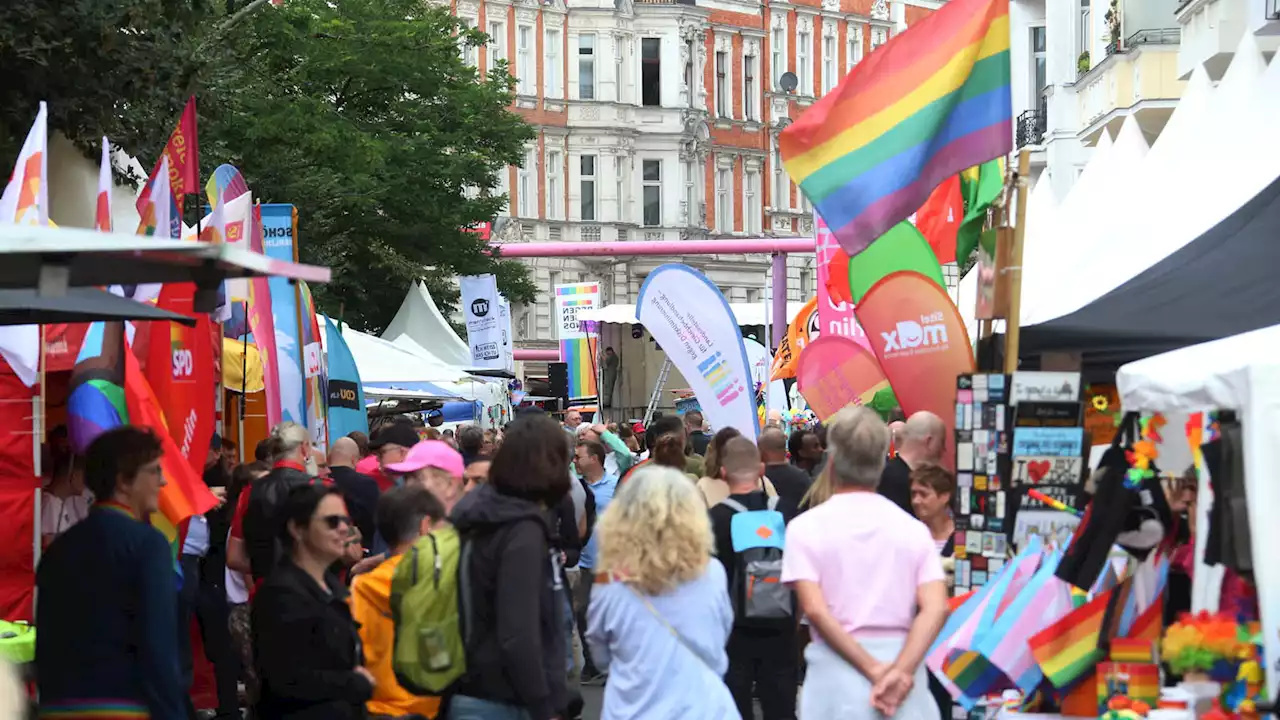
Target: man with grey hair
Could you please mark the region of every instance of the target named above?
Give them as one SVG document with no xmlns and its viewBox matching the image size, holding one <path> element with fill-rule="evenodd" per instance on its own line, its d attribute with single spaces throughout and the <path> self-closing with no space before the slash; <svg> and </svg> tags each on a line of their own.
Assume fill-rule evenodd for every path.
<svg viewBox="0 0 1280 720">
<path fill-rule="evenodd" d="M 923 659 L 947 616 L 947 594 L 941 561 L 928 529 L 876 491 L 889 449 L 889 431 L 877 415 L 865 407 L 842 409 L 828 425 L 829 471 L 833 496 L 793 520 L 787 528 L 781 580 L 793 588 L 815 639 L 806 649 L 807 673 L 800 700 L 799 716 L 835 720 L 869 717 L 871 707 L 883 715 L 936 720 L 940 715 L 928 688 Z"/>
<path fill-rule="evenodd" d="M 914 468 L 929 464 L 941 464 L 946 448 L 946 425 L 937 415 L 926 411 L 919 411 L 910 416 L 894 434 L 895 456 L 887 462 L 879 486 L 880 493 L 892 500 L 908 513 L 913 514 L 910 502 L 911 496 L 910 472 Z"/>
</svg>

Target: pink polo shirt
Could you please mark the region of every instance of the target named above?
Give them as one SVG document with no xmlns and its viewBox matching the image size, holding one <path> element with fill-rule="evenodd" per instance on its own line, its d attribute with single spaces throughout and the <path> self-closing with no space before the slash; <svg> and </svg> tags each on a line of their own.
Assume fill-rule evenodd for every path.
<svg viewBox="0 0 1280 720">
<path fill-rule="evenodd" d="M 921 584 L 944 579 L 943 567 L 933 540 L 925 525 L 876 492 L 848 492 L 834 495 L 830 500 L 796 517 L 787 527 L 782 582 L 812 581 L 818 584 L 832 613 L 847 633 L 857 634 L 907 632 L 916 614 L 916 591 Z"/>
</svg>

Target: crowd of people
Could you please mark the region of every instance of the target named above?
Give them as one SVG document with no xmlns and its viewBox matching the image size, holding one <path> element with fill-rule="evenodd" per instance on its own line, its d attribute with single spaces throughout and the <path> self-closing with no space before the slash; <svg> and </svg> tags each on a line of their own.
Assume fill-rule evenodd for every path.
<svg viewBox="0 0 1280 720">
<path fill-rule="evenodd" d="M 955 480 L 939 464 L 947 445 L 942 421 L 924 412 L 889 427 L 872 411 L 852 407 L 821 426 L 787 432 L 773 421 L 753 439 L 728 427 L 709 434 L 699 412 L 655 417 L 647 426 L 590 424 L 575 410 L 559 421 L 540 411 L 523 412 L 500 432 L 467 425 L 443 434 L 405 417 L 386 418 L 370 432 L 338 439 L 322 454 L 299 424 L 281 423 L 242 464 L 233 445 L 215 437 L 205 477 L 222 504 L 206 516 L 190 519 L 178 559 L 147 519 L 159 504 L 161 443 L 149 430 L 126 426 L 103 434 L 66 470 L 94 499 L 51 535 L 38 574 L 38 683 L 42 715 L 63 718 L 194 718 L 190 629 L 194 617 L 217 681 L 217 717 L 327 718 L 565 719 L 581 717 L 583 685 L 603 685 L 603 718 L 754 718 L 759 711 L 767 720 L 949 716 L 949 699 L 932 697 L 922 657 L 947 615 L 943 557 L 951 549 L 949 503 Z M 414 616 L 424 592 L 450 609 L 441 622 Z"/>
</svg>

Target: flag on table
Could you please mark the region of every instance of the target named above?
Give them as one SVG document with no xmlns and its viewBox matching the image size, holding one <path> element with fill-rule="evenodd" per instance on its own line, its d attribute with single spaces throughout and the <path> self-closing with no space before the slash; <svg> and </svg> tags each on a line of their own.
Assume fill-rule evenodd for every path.
<svg viewBox="0 0 1280 720">
<path fill-rule="evenodd" d="M 1005 163 L 1003 158 L 998 158 L 966 170 L 960 174 L 959 182 L 964 202 L 964 217 L 955 238 L 955 261 L 962 263 L 968 259 L 976 248 L 984 226 L 988 209 L 999 196 L 1004 186 L 1005 172 Z"/>
<path fill-rule="evenodd" d="M 1075 609 L 1056 622 L 1030 637 L 1028 641 L 1032 654 L 1047 680 L 1060 689 L 1066 688 L 1090 671 L 1105 655 L 1098 647 L 1104 619 L 1114 593 L 1127 586 L 1127 582 L 1096 596 L 1086 604 Z"/>
<path fill-rule="evenodd" d="M 109 154 L 110 148 L 108 139 L 104 136 L 102 142 L 102 153 L 100 166 L 98 191 L 95 215 L 95 229 L 104 232 L 111 232 L 113 228 L 112 221 L 111 204 L 112 174 Z"/>
<path fill-rule="evenodd" d="M 832 93 L 826 94 L 780 135 L 780 146 L 785 168 L 820 213 L 851 257 L 921 207 L 934 188 L 947 177 L 1012 151 L 1012 122 L 1009 55 L 1010 39 L 1008 0 L 953 0 L 857 64 Z"/>
<path fill-rule="evenodd" d="M 0 199 L 0 224 L 49 225 L 49 216 L 47 158 L 47 105 L 41 101 L 36 119 L 28 134 L 15 164 L 12 175 Z M 40 331 L 37 325 L 0 327 L 0 354 L 9 364 L 16 376 L 28 387 L 34 386 L 39 374 L 40 350 Z"/>
</svg>

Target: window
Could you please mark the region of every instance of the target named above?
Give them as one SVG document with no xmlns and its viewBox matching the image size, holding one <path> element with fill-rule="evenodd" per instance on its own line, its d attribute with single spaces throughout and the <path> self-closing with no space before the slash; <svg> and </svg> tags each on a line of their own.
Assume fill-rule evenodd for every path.
<svg viewBox="0 0 1280 720">
<path fill-rule="evenodd" d="M 695 161 L 687 161 L 683 164 L 684 180 L 684 200 L 686 211 L 685 224 L 689 227 L 697 227 L 701 219 L 697 202 L 698 174 L 697 170 L 698 166 Z"/>
<path fill-rule="evenodd" d="M 848 27 L 848 44 L 846 61 L 847 65 L 846 71 L 850 70 L 862 60 L 863 54 L 863 26 L 854 24 Z"/>
<path fill-rule="evenodd" d="M 586 34 L 578 36 L 578 99 L 589 100 L 595 99 L 595 47 L 596 35 Z"/>
<path fill-rule="evenodd" d="M 596 221 L 596 155 L 581 155 L 580 160 L 580 219 L 584 221 Z"/>
<path fill-rule="evenodd" d="M 728 66 L 728 52 L 715 52 L 716 75 L 715 98 L 716 114 L 721 117 L 730 117 L 730 96 L 728 90 L 728 81 L 727 74 Z"/>
<path fill-rule="evenodd" d="M 623 36 L 614 35 L 614 66 L 615 102 L 623 102 L 623 83 L 624 79 L 623 66 L 623 57 L 625 48 Z"/>
<path fill-rule="evenodd" d="M 754 170 L 744 172 L 743 214 L 744 218 L 744 230 L 751 235 L 758 235 L 761 231 L 761 221 L 762 205 L 759 193 L 759 173 Z"/>
<path fill-rule="evenodd" d="M 759 116 L 758 107 L 759 97 L 759 89 L 757 85 L 758 59 L 755 55 L 748 55 L 744 57 L 743 72 L 743 108 L 745 120 L 758 120 Z"/>
<path fill-rule="evenodd" d="M 548 29 L 545 33 L 544 42 L 545 46 L 544 87 L 544 95 L 549 98 L 556 99 L 564 97 L 561 82 L 562 65 L 561 56 L 561 32 L 557 29 Z"/>
<path fill-rule="evenodd" d="M 812 35 L 808 32 L 799 32 L 797 36 L 796 58 L 798 82 L 798 92 L 802 95 L 813 95 L 813 80 L 812 75 L 813 71 L 812 54 Z"/>
<path fill-rule="evenodd" d="M 774 88 L 778 88 L 783 74 L 787 72 L 785 48 L 785 29 L 781 28 L 774 28 L 772 31 L 771 44 L 771 66 Z"/>
<path fill-rule="evenodd" d="M 536 194 L 537 186 L 534 176 L 537 160 L 535 148 L 528 148 L 525 153 L 524 161 L 518 173 L 518 216 L 523 217 L 536 217 Z"/>
<path fill-rule="evenodd" d="M 531 95 L 535 94 L 536 70 L 534 59 L 534 30 L 532 26 L 520 25 L 517 29 L 517 93 L 523 95 Z"/>
<path fill-rule="evenodd" d="M 716 178 L 716 230 L 722 234 L 733 232 L 732 193 L 732 168 L 718 168 Z"/>
<path fill-rule="evenodd" d="M 813 272 L 809 270 L 802 270 L 800 273 L 800 289 L 801 297 L 810 297 L 813 293 Z"/>
<path fill-rule="evenodd" d="M 466 65 L 474 67 L 477 63 L 477 48 L 468 41 L 464 36 L 466 32 L 475 28 L 475 21 L 467 18 L 459 18 L 459 26 L 458 39 L 461 58 Z"/>
<path fill-rule="evenodd" d="M 778 210 L 785 210 L 789 208 L 789 184 L 781 158 L 780 149 L 776 137 L 771 139 L 771 167 L 773 175 L 772 187 L 773 195 L 773 207 Z"/>
<path fill-rule="evenodd" d="M 488 34 L 490 37 L 488 50 L 489 56 L 488 66 L 492 69 L 499 61 L 506 60 L 506 43 L 507 39 L 504 23 L 492 21 L 488 23 Z"/>
<path fill-rule="evenodd" d="M 625 159 L 621 157 L 617 157 L 615 161 L 615 191 L 617 206 L 616 216 L 615 220 L 621 222 L 625 220 L 627 205 L 627 172 Z"/>
<path fill-rule="evenodd" d="M 560 151 L 550 150 L 547 154 L 546 191 L 546 219 L 562 219 L 563 195 L 563 187 L 561 181 L 563 170 L 563 159 Z"/>
<path fill-rule="evenodd" d="M 1043 96 L 1047 83 L 1046 48 L 1046 30 L 1044 26 L 1030 27 L 1031 39 L 1031 46 L 1033 62 L 1032 76 L 1033 80 L 1033 96 L 1037 109 L 1043 112 L 1045 102 Z"/>
<path fill-rule="evenodd" d="M 496 182 L 496 192 L 503 196 L 503 203 L 499 211 L 499 215 L 511 215 L 510 190 L 510 168 L 505 166 L 498 171 Z"/>
<path fill-rule="evenodd" d="M 888 41 L 888 28 L 877 27 L 871 29 L 871 50 L 873 51 L 880 46 L 884 44 Z"/>
<path fill-rule="evenodd" d="M 1081 0 L 1079 11 L 1079 26 L 1077 32 L 1077 45 L 1076 50 L 1078 58 L 1090 50 L 1091 26 L 1091 7 L 1090 0 Z"/>
<path fill-rule="evenodd" d="M 822 81 L 822 91 L 824 95 L 835 88 L 837 80 L 837 39 L 833 36 L 823 36 L 822 59 L 823 74 Z"/>
<path fill-rule="evenodd" d="M 647 227 L 657 227 L 662 225 L 662 213 L 661 192 L 662 168 L 660 160 L 642 160 L 643 211 L 643 225 Z"/>
<path fill-rule="evenodd" d="M 660 82 L 661 70 L 660 54 L 661 42 L 659 38 L 643 38 L 641 42 L 642 58 L 641 86 L 642 106 L 661 106 Z"/>
</svg>

